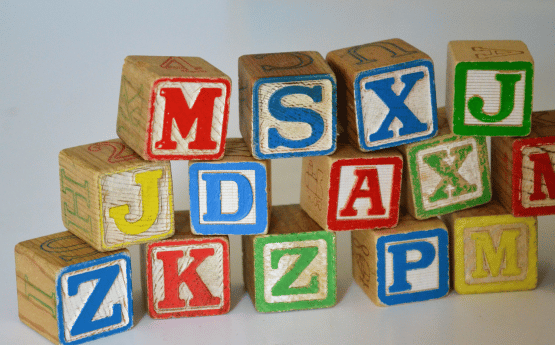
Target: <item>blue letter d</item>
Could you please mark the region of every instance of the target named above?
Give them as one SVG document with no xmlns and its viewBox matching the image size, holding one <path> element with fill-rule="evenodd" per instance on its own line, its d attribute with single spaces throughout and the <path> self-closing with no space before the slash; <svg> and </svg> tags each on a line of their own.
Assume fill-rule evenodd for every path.
<svg viewBox="0 0 555 345">
<path fill-rule="evenodd" d="M 201 178 L 206 181 L 207 203 L 207 213 L 203 216 L 203 220 L 209 222 L 236 222 L 246 217 L 251 211 L 253 204 L 253 190 L 249 181 L 245 176 L 238 173 L 204 173 Z M 237 202 L 238 206 L 236 213 L 222 213 L 222 198 L 221 181 L 231 181 L 237 184 L 238 190 Z"/>
</svg>

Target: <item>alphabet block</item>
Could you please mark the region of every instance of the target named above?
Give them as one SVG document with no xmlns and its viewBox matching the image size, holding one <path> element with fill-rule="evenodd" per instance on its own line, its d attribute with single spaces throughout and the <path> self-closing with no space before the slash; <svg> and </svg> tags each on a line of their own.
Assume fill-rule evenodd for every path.
<svg viewBox="0 0 555 345">
<path fill-rule="evenodd" d="M 176 233 L 171 238 L 143 245 L 141 265 L 145 279 L 143 289 L 148 312 L 151 317 L 155 319 L 216 315 L 225 314 L 230 310 L 230 286 L 229 241 L 227 236 L 198 236 L 191 233 L 189 211 L 179 211 L 175 213 Z"/>
<path fill-rule="evenodd" d="M 402 199 L 407 209 L 412 216 L 418 219 L 424 219 L 476 206 L 489 202 L 491 197 L 490 174 L 486 141 L 485 137 L 475 136 L 461 136 L 453 134 L 450 130 L 445 115 L 445 110 L 441 107 L 438 111 L 439 130 L 437 137 L 417 143 L 409 144 L 400 147 L 405 160 L 404 182 Z"/>
<path fill-rule="evenodd" d="M 21 321 L 52 342 L 58 344 L 78 344 L 128 330 L 133 325 L 133 308 L 131 270 L 131 260 L 127 249 L 106 253 L 97 252 L 82 240 L 68 232 L 62 232 L 22 242 L 15 246 L 15 255 L 17 290 L 19 317 Z"/>
<path fill-rule="evenodd" d="M 451 240 L 454 287 L 458 293 L 464 294 L 524 290 L 534 289 L 537 284 L 537 222 L 535 217 L 514 217 L 495 200 L 487 205 L 454 213 L 445 217 L 450 230 Z"/>
<path fill-rule="evenodd" d="M 369 153 L 363 153 L 347 145 L 338 145 L 337 151 L 329 156 L 303 157 L 301 185 L 301 207 L 325 230 L 338 231 L 395 227 L 398 220 L 403 160 L 400 152 L 394 149 L 390 149 Z"/>
<path fill-rule="evenodd" d="M 504 207 L 510 210 L 513 215 L 517 217 L 547 215 L 555 214 L 555 164 L 555 115 L 555 110 L 532 113 L 532 133 L 525 138 L 509 137 L 496 137 L 491 139 L 492 159 L 492 167 L 493 175 L 492 186 L 495 193 Z"/>
<path fill-rule="evenodd" d="M 67 229 L 84 240 L 98 251 L 108 251 L 136 244 L 172 236 L 174 232 L 171 168 L 169 162 L 151 162 L 143 160 L 119 139 L 64 149 L 59 155 L 62 219 Z"/>
<path fill-rule="evenodd" d="M 189 162 L 189 187 L 191 215 L 191 226 L 193 234 L 204 235 L 227 234 L 243 235 L 248 234 L 261 234 L 267 232 L 271 201 L 271 160 L 257 160 L 252 157 L 243 139 L 237 138 L 228 139 L 225 156 L 222 160 L 209 162 L 201 162 L 193 161 Z"/>
<path fill-rule="evenodd" d="M 117 135 L 145 160 L 187 160 L 191 159 L 206 160 L 220 159 L 224 152 L 229 112 L 229 102 L 231 90 L 231 79 L 221 71 L 199 57 L 127 56 L 123 67 L 117 124 Z"/>
<path fill-rule="evenodd" d="M 524 136 L 530 133 L 530 119 L 532 111 L 533 79 L 533 59 L 523 41 L 498 40 L 496 41 L 450 41 L 448 46 L 446 108 L 451 128 L 455 134 L 464 135 L 505 136 Z"/>
<path fill-rule="evenodd" d="M 449 290 L 449 237 L 447 229 L 443 222 L 438 219 L 423 220 L 419 221 L 408 215 L 404 215 L 396 228 L 378 231 L 374 230 L 368 230 L 356 231 L 351 234 L 353 269 L 353 278 L 374 303 L 379 306 L 387 306 L 422 301 L 439 298 L 447 295 Z"/>
<path fill-rule="evenodd" d="M 240 127 L 242 135 L 255 158 L 262 159 L 324 155 L 334 152 L 336 147 L 336 115 L 337 101 L 335 76 L 319 52 L 301 52 L 248 55 L 239 57 L 240 110 Z"/>
<path fill-rule="evenodd" d="M 407 43 L 399 39 L 392 39 L 336 50 L 328 53 L 326 59 L 338 77 L 338 88 L 340 103 L 338 117 L 340 124 L 345 130 L 352 145 L 366 152 L 413 142 L 433 137 L 437 131 L 437 111 L 433 64 L 429 56 Z"/>
<path fill-rule="evenodd" d="M 298 205 L 273 206 L 270 228 L 268 234 L 262 235 L 243 236 L 243 273 L 245 285 L 256 310 L 260 312 L 272 312 L 322 308 L 334 306 L 336 302 L 336 239 L 334 233 L 322 230 Z"/>
</svg>

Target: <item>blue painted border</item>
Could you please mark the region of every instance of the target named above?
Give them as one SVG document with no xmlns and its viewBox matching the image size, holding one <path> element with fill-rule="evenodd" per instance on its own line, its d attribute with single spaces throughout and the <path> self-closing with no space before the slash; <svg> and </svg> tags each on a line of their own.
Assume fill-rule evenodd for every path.
<svg viewBox="0 0 555 345">
<path fill-rule="evenodd" d="M 260 159 L 272 159 L 277 158 L 300 157 L 325 155 L 333 153 L 336 149 L 337 121 L 337 87 L 334 79 L 331 75 L 327 74 L 325 75 L 308 75 L 294 76 L 263 78 L 259 79 L 254 83 L 252 93 L 253 97 L 252 110 L 253 116 L 252 139 L 255 156 Z M 261 84 L 283 82 L 289 82 L 311 80 L 321 80 L 323 79 L 331 80 L 332 86 L 332 146 L 328 149 L 316 151 L 289 152 L 281 153 L 264 154 L 260 151 L 259 132 L 259 103 L 258 90 Z"/>
<path fill-rule="evenodd" d="M 261 234 L 266 232 L 268 225 L 268 211 L 267 180 L 266 169 L 261 164 L 254 162 L 240 162 L 214 163 L 203 162 L 191 164 L 189 170 L 190 219 L 192 227 L 197 234 L 208 235 L 225 235 L 229 234 L 240 235 L 244 235 Z M 238 170 L 255 170 L 255 181 L 254 196 L 256 211 L 256 224 L 200 224 L 200 217 L 199 186 L 198 175 L 199 170 L 214 170 L 234 172 Z"/>
<path fill-rule="evenodd" d="M 449 290 L 449 243 L 447 230 L 442 228 L 437 228 L 432 230 L 426 230 L 380 237 L 377 242 L 377 257 L 378 261 L 377 266 L 378 297 L 381 302 L 387 305 L 392 305 L 429 300 L 445 296 Z M 438 237 L 439 276 L 439 287 L 435 290 L 401 293 L 387 296 L 386 292 L 385 269 L 385 243 L 419 239 L 433 237 Z"/>
<path fill-rule="evenodd" d="M 357 76 L 354 83 L 355 101 L 356 115 L 357 123 L 358 141 L 361 148 L 369 151 L 373 151 L 385 148 L 394 147 L 431 138 L 436 135 L 438 128 L 435 77 L 433 63 L 429 60 L 419 59 L 403 63 L 370 70 L 362 72 Z M 415 137 L 410 139 L 404 139 L 376 146 L 367 146 L 365 142 L 363 116 L 362 111 L 360 89 L 360 80 L 366 77 L 408 68 L 418 66 L 423 66 L 427 67 L 429 72 L 431 101 L 433 126 L 432 132 L 430 134 L 419 137 Z"/>
<path fill-rule="evenodd" d="M 65 267 L 59 272 L 56 284 L 56 291 L 58 323 L 58 332 L 59 342 L 62 344 L 79 344 L 125 331 L 133 326 L 133 299 L 132 288 L 131 265 L 131 259 L 128 253 L 118 253 L 116 254 L 107 256 L 100 258 Z M 127 263 L 127 293 L 128 303 L 129 323 L 125 326 L 108 331 L 93 335 L 66 343 L 64 329 L 64 320 L 62 300 L 61 281 L 64 274 L 84 269 L 93 266 L 106 263 L 111 261 L 115 261 L 123 258 Z"/>
</svg>

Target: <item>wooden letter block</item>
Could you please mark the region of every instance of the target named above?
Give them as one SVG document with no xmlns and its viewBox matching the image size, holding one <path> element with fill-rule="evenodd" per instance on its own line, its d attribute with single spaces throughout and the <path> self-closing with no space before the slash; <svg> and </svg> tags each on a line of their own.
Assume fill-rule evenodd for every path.
<svg viewBox="0 0 555 345">
<path fill-rule="evenodd" d="M 229 112 L 229 102 L 231 90 L 231 78 L 201 58 L 194 57 L 127 56 L 123 67 L 117 124 L 117 135 L 145 160 L 187 160 L 191 159 L 210 160 L 221 158 L 224 152 Z"/>
<path fill-rule="evenodd" d="M 452 246 L 454 288 L 460 294 L 496 292 L 534 289 L 537 284 L 537 222 L 535 217 L 513 217 L 498 201 L 494 201 L 489 204 L 476 208 L 449 214 L 446 218 L 450 231 Z"/>
<path fill-rule="evenodd" d="M 408 211 L 414 217 L 418 219 L 425 219 L 471 207 L 489 202 L 491 198 L 491 192 L 488 153 L 485 137 L 475 136 L 461 136 L 453 134 L 450 130 L 446 119 L 444 108 L 439 108 L 438 113 L 439 129 L 437 137 L 417 143 L 404 145 L 400 148 L 405 158 L 405 183 L 403 189 L 403 198 Z"/>
<path fill-rule="evenodd" d="M 399 224 L 396 228 L 378 231 L 372 230 L 355 231 L 351 234 L 353 267 L 353 276 L 355 280 L 373 302 L 379 306 L 387 306 L 422 301 L 439 298 L 447 295 L 449 290 L 449 238 L 447 228 L 439 219 L 421 220 L 416 220 L 408 214 L 399 219 Z"/>
<path fill-rule="evenodd" d="M 67 231 L 22 242 L 15 246 L 15 256 L 18 306 L 20 320 L 46 338 L 56 344 L 78 344 L 124 331 L 133 326 L 133 308 L 131 270 L 131 259 L 127 250 L 105 253 L 97 252 L 82 240 Z"/>
<path fill-rule="evenodd" d="M 245 285 L 257 312 L 272 312 L 333 307 L 336 302 L 336 238 L 334 233 L 323 230 L 297 205 L 286 205 L 284 206 L 274 206 L 272 210 L 272 217 L 268 234 L 247 236 L 243 236 L 243 273 Z"/>
<path fill-rule="evenodd" d="M 345 113 L 338 113 L 340 123 L 344 128 L 351 143 L 362 151 L 372 151 L 425 139 L 435 136 L 437 129 L 437 113 L 433 64 L 429 56 L 407 43 L 399 39 L 391 39 L 337 50 L 327 53 L 327 60 L 338 77 L 339 109 Z"/>
<path fill-rule="evenodd" d="M 116 139 L 109 141 L 75 147 L 62 150 L 59 155 L 62 219 L 67 229 L 87 242 L 98 251 L 108 251 L 135 244 L 173 236 L 174 230 L 171 169 L 169 162 L 151 162 L 143 160 L 120 140 Z"/>
<path fill-rule="evenodd" d="M 230 306 L 230 286 L 229 241 L 227 236 L 198 236 L 191 233 L 189 211 L 180 211 L 175 213 L 176 234 L 171 238 L 143 245 L 141 265 L 143 270 L 145 299 L 149 315 L 156 319 L 216 315 L 228 313 Z"/>
<path fill-rule="evenodd" d="M 507 137 L 495 138 L 491 139 L 493 179 L 492 184 L 493 190 L 505 208 L 509 209 L 515 217 L 534 216 L 555 214 L 555 110 L 550 111 L 536 112 L 532 113 L 532 130 L 530 135 L 524 138 Z"/>
<path fill-rule="evenodd" d="M 209 162 L 199 162 L 193 161 L 189 163 L 189 186 L 192 233 L 205 235 L 226 234 L 244 235 L 249 234 L 261 234 L 267 232 L 271 201 L 271 160 L 257 160 L 252 157 L 243 139 L 234 138 L 228 140 L 225 156 L 222 160 Z"/>
<path fill-rule="evenodd" d="M 347 145 L 338 145 L 338 149 L 333 155 L 327 156 L 303 157 L 301 185 L 301 206 L 323 229 L 335 231 L 369 229 L 394 227 L 398 220 L 403 161 L 401 153 L 394 149 L 390 149 L 369 153 L 363 153 Z"/>
<path fill-rule="evenodd" d="M 533 59 L 525 44 L 520 41 L 504 41 L 450 41 L 448 47 L 446 108 L 451 128 L 455 134 L 466 135 L 501 136 L 524 136 L 530 133 L 530 119 L 532 111 L 533 79 Z"/>
<path fill-rule="evenodd" d="M 336 115 L 337 103 L 335 75 L 318 52 L 292 52 L 257 55 L 247 55 L 239 57 L 240 110 L 240 127 L 242 135 L 255 158 L 260 159 L 324 155 L 334 152 L 336 145 Z"/>
</svg>

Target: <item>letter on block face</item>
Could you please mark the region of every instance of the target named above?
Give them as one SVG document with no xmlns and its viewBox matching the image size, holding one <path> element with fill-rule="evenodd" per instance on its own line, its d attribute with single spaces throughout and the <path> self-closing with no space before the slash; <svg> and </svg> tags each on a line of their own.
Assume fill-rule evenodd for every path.
<svg viewBox="0 0 555 345">
<path fill-rule="evenodd" d="M 324 231 L 297 205 L 273 206 L 270 231 L 265 235 L 243 236 L 243 261 L 245 285 L 257 311 L 262 312 L 272 312 L 332 307 L 336 302 L 336 242 L 334 233 Z"/>
<path fill-rule="evenodd" d="M 258 159 L 324 155 L 332 153 L 336 145 L 336 115 L 337 101 L 335 75 L 318 52 L 293 52 L 257 55 L 246 55 L 239 58 L 240 108 L 240 122 L 241 132 L 253 156 Z"/>
<path fill-rule="evenodd" d="M 437 219 L 418 221 L 407 215 L 400 219 L 399 224 L 396 228 L 378 231 L 370 230 L 357 231 L 352 233 L 353 273 L 355 280 L 375 304 L 381 306 L 387 306 L 439 298 L 445 296 L 449 290 L 449 237 L 445 225 Z"/>
<path fill-rule="evenodd" d="M 417 143 L 404 145 L 400 148 L 403 153 L 405 160 L 407 186 L 405 203 L 410 214 L 419 219 L 424 219 L 487 203 L 491 198 L 491 193 L 487 146 L 485 137 L 462 136 L 454 135 L 450 130 L 444 115 L 444 110 L 440 108 L 438 118 L 440 125 L 440 129 L 436 138 L 430 139 Z"/>
<path fill-rule="evenodd" d="M 176 212 L 176 234 L 171 238 L 145 245 L 144 249 L 146 256 L 142 261 L 143 267 L 146 271 L 148 293 L 146 297 L 149 315 L 153 318 L 160 319 L 175 317 L 185 317 L 215 315 L 227 313 L 230 307 L 229 244 L 227 236 L 199 236 L 191 234 L 189 215 L 188 211 Z"/>
<path fill-rule="evenodd" d="M 68 232 L 64 232 L 18 243 L 15 249 L 19 314 L 20 320 L 54 343 L 67 344 L 77 344 L 127 330 L 133 325 L 133 315 L 131 277 L 131 260 L 127 250 L 108 253 L 98 252 L 77 237 Z"/>
<path fill-rule="evenodd" d="M 487 205 L 451 214 L 446 217 L 453 234 L 454 266 L 454 283 L 456 291 L 462 294 L 525 290 L 534 289 L 537 284 L 537 223 L 535 217 L 513 217 L 496 201 Z"/>
<path fill-rule="evenodd" d="M 190 159 L 211 160 L 221 158 L 224 152 L 228 118 L 231 81 L 228 76 L 201 58 L 193 57 L 128 56 L 123 67 L 117 127 L 118 136 L 145 160 L 181 160 Z"/>
<path fill-rule="evenodd" d="M 433 63 L 429 56 L 399 38 L 341 49 L 328 53 L 327 60 L 338 77 L 340 97 L 345 97 L 347 104 L 343 107 L 347 111 L 338 114 L 352 144 L 363 151 L 372 151 L 426 139 L 434 136 L 437 130 L 437 117 Z"/>
<path fill-rule="evenodd" d="M 221 161 L 207 162 L 189 162 L 189 185 L 192 233 L 197 234 L 209 235 L 218 234 L 234 234 L 238 235 L 267 233 L 268 227 L 268 221 L 271 197 L 270 192 L 270 160 L 254 160 L 242 139 L 229 139 L 225 156 Z"/>
<path fill-rule="evenodd" d="M 99 251 L 108 251 L 135 244 L 171 236 L 174 230 L 171 170 L 169 162 L 154 162 L 144 161 L 120 140 L 116 139 L 104 142 L 70 148 L 62 150 L 59 155 L 62 217 L 64 224 L 68 230 L 84 240 Z"/>
<path fill-rule="evenodd" d="M 321 226 L 326 230 L 337 231 L 393 227 L 397 224 L 400 196 L 402 168 L 403 164 L 402 156 L 397 150 L 393 149 L 370 153 L 363 153 L 349 146 L 339 145 L 337 150 L 332 156 L 303 157 L 303 173 L 301 183 L 301 207 Z"/>
<path fill-rule="evenodd" d="M 530 136 L 523 138 L 492 138 L 492 165 L 493 177 L 492 186 L 504 207 L 510 209 L 513 215 L 517 217 L 547 215 L 555 214 L 555 168 L 554 164 L 555 158 L 555 110 L 546 112 L 533 112 L 532 117 L 532 130 Z"/>
<path fill-rule="evenodd" d="M 530 119 L 532 110 L 533 76 L 533 59 L 525 44 L 520 41 L 451 41 L 448 46 L 447 89 L 446 101 L 447 113 L 453 133 L 461 135 L 508 136 L 523 136 L 529 134 L 531 126 Z"/>
</svg>

